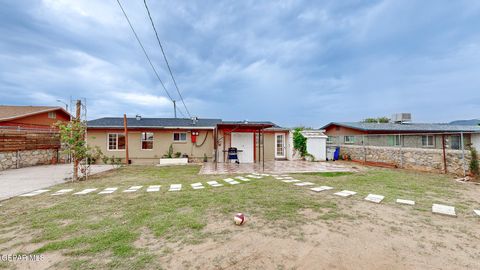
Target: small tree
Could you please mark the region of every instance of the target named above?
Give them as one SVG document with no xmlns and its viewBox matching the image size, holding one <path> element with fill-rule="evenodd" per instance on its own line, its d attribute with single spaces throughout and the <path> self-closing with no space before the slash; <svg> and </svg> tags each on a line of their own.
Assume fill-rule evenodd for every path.
<svg viewBox="0 0 480 270">
<path fill-rule="evenodd" d="M 479 164 L 478 161 L 478 157 L 476 149 L 475 149 L 472 145 L 470 149 L 471 155 L 471 160 L 469 166 L 470 173 L 477 179 L 480 174 Z"/>
<path fill-rule="evenodd" d="M 306 146 L 307 139 L 301 134 L 301 130 L 302 132 L 303 128 L 295 128 L 293 134 L 293 145 L 296 150 L 300 152 L 301 157 L 305 157 L 306 154 L 307 156 L 307 144 Z"/>
<path fill-rule="evenodd" d="M 73 160 L 73 179 L 74 181 L 78 180 L 78 176 L 79 166 L 82 161 L 88 165 L 86 167 L 82 165 L 82 171 L 84 174 L 88 173 L 89 164 L 93 159 L 98 159 L 103 155 L 98 147 L 93 149 L 87 146 L 85 139 L 86 126 L 84 122 L 75 119 L 68 122 L 60 122 L 55 125 L 59 128 L 60 137 L 62 144 L 63 149 L 63 153 L 71 156 Z"/>
</svg>

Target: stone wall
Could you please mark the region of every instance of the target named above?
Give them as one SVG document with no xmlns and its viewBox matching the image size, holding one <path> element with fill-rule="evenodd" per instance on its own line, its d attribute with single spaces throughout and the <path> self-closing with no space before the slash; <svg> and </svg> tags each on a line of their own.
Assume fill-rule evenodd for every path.
<svg viewBox="0 0 480 270">
<path fill-rule="evenodd" d="M 28 150 L 14 151 L 0 152 L 0 171 L 10 169 L 40 165 L 54 164 L 57 163 L 58 151 L 57 149 L 39 149 L 37 150 Z"/>
<path fill-rule="evenodd" d="M 352 160 L 383 163 L 393 165 L 399 168 L 411 169 L 425 171 L 440 172 L 444 172 L 443 151 L 439 149 L 409 148 L 372 146 L 340 145 L 340 154 L 343 155 L 348 154 Z M 447 172 L 456 174 L 463 175 L 464 164 L 462 158 L 462 151 L 447 149 L 446 152 L 447 168 Z M 466 150 L 465 153 L 465 168 L 467 171 L 470 161 L 470 151 Z"/>
</svg>

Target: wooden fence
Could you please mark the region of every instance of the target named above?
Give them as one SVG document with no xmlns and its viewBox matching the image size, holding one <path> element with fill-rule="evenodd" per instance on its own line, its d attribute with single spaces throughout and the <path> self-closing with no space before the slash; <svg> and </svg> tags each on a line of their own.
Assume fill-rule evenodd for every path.
<svg viewBox="0 0 480 270">
<path fill-rule="evenodd" d="M 59 133 L 54 130 L 24 129 L 12 129 L 0 127 L 0 152 L 13 151 L 31 150 L 42 149 L 59 149 L 61 145 L 60 144 L 60 140 Z"/>
</svg>

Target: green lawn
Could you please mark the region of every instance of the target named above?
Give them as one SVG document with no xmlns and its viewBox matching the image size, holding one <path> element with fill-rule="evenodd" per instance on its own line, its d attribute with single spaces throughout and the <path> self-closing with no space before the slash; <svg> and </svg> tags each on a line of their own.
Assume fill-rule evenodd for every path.
<svg viewBox="0 0 480 270">
<path fill-rule="evenodd" d="M 74 188 L 76 192 L 84 188 L 94 187 L 100 189 L 95 193 L 79 196 L 66 195 L 52 196 L 44 194 L 29 198 L 19 197 L 3 202 L 0 220 L 0 254 L 33 252 L 46 255 L 57 252 L 64 258 L 56 264 L 56 268 L 87 269 L 128 269 L 161 268 L 156 256 L 171 252 L 167 244 L 172 242 L 188 245 L 200 243 L 209 238 L 220 238 L 229 233 L 228 228 L 214 233 L 204 228 L 210 223 L 219 220 L 231 221 L 235 212 L 243 212 L 269 224 L 276 222 L 284 228 L 309 221 L 302 211 L 308 209 L 317 213 L 315 219 L 327 222 L 345 218 L 356 219 L 338 203 L 342 198 L 335 197 L 329 192 L 318 194 L 310 191 L 305 187 L 297 187 L 269 177 L 232 186 L 225 183 L 224 187 L 212 188 L 205 181 L 214 180 L 219 181 L 227 176 L 212 176 L 198 175 L 199 166 L 160 167 L 147 166 L 129 166 L 96 176 L 84 182 L 64 184 L 52 187 L 52 192 L 64 188 Z M 448 203 L 458 207 L 460 215 L 469 211 L 474 201 L 462 195 L 466 186 L 451 180 L 451 176 L 386 169 L 369 169 L 358 173 L 319 173 L 289 174 L 299 179 L 332 186 L 336 189 L 347 189 L 359 192 L 350 200 L 359 201 L 369 193 L 386 195 L 385 203 L 394 205 L 395 198 L 414 199 L 418 204 L 411 211 L 428 212 L 432 202 Z M 146 193 L 144 188 L 138 192 L 126 194 L 119 191 L 134 185 L 147 185 L 162 184 L 161 192 Z M 152 252 L 152 247 L 140 246 L 136 243 L 147 229 L 160 244 L 156 248 L 158 252 Z M 107 195 L 96 195 L 104 187 L 120 187 L 117 192 Z M 181 192 L 168 192 L 168 185 L 179 182 L 184 185 Z M 192 190 L 189 184 L 200 181 L 207 187 L 202 190 Z M 7 268 L 15 266 L 3 262 L 0 266 Z"/>
</svg>

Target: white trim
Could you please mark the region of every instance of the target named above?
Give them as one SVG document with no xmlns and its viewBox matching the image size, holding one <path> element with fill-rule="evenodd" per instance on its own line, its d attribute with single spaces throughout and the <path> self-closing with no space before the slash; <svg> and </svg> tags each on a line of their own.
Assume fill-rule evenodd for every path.
<svg viewBox="0 0 480 270">
<path fill-rule="evenodd" d="M 141 146 L 140 150 L 145 151 L 152 151 L 154 147 L 155 137 L 154 132 L 149 132 L 143 131 L 141 132 L 140 133 L 140 146 Z M 143 146 L 143 141 L 144 143 L 143 137 L 143 133 L 151 133 L 153 137 L 153 139 L 151 140 L 145 140 L 145 142 L 152 142 L 152 148 L 150 149 L 144 149 Z"/>
<path fill-rule="evenodd" d="M 172 135 L 173 142 L 179 143 L 183 143 L 188 141 L 187 138 L 187 132 L 173 132 Z M 185 140 L 181 140 L 181 136 L 179 135 L 179 140 L 175 140 L 175 134 L 181 134 L 185 134 Z"/>
<path fill-rule="evenodd" d="M 125 138 L 126 141 L 126 137 L 125 134 L 121 133 L 107 133 L 106 139 L 107 147 L 107 151 L 116 152 L 121 152 L 127 150 L 125 149 L 118 149 L 118 134 L 123 134 Z M 110 146 L 109 141 L 110 134 L 114 134 L 117 135 L 116 138 L 116 149 L 110 149 L 109 146 Z"/>
<path fill-rule="evenodd" d="M 275 133 L 275 143 L 274 148 L 275 158 L 279 158 L 281 159 L 286 158 L 286 134 L 284 133 Z M 279 156 L 277 150 L 277 139 L 280 134 L 283 138 L 282 140 L 283 142 L 283 155 Z"/>
</svg>

